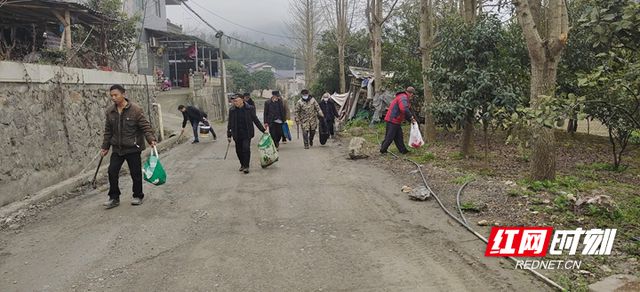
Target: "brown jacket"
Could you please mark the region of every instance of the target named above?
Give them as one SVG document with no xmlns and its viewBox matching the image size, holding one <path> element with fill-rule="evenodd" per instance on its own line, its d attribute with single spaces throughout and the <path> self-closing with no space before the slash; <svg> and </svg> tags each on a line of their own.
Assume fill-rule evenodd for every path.
<svg viewBox="0 0 640 292">
<path fill-rule="evenodd" d="M 157 140 L 156 139 L 150 123 L 144 115 L 142 108 L 138 105 L 128 101 L 127 106 L 123 109 L 122 114 L 118 113 L 117 109 L 115 104 L 110 106 L 106 111 L 106 118 L 103 142 L 101 148 L 107 150 L 112 146 L 115 153 L 122 155 L 139 152 L 145 149 L 145 144 L 142 136 L 150 143 Z"/>
</svg>

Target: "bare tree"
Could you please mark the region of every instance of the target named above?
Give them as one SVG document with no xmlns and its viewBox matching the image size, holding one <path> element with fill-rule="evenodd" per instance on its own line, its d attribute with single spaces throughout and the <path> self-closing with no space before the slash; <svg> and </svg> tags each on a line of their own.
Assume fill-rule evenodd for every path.
<svg viewBox="0 0 640 292">
<path fill-rule="evenodd" d="M 466 157 L 473 155 L 474 151 L 473 135 L 474 129 L 474 118 L 475 112 L 470 110 L 466 112 L 463 123 L 463 131 L 461 139 L 461 153 Z M 476 19 L 477 9 L 477 0 L 463 0 L 461 7 L 461 12 L 463 16 L 465 23 L 470 24 L 474 24 Z"/>
<path fill-rule="evenodd" d="M 424 97 L 423 112 L 425 119 L 424 135 L 428 143 L 436 140 L 436 133 L 435 122 L 431 110 L 434 100 L 427 73 L 431 67 L 432 63 L 431 53 L 434 46 L 435 32 L 435 25 L 433 9 L 434 9 L 433 0 L 421 0 L 420 42 L 420 46 L 422 58 L 422 71 L 424 91 Z"/>
<path fill-rule="evenodd" d="M 389 18 L 394 10 L 399 0 L 390 0 L 386 1 L 382 0 L 367 0 L 365 14 L 366 12 L 367 21 L 370 37 L 370 44 L 372 60 L 372 65 L 374 72 L 374 92 L 381 92 L 382 84 L 382 27 Z M 387 15 L 383 17 L 383 8 L 385 5 L 389 7 Z"/>
<path fill-rule="evenodd" d="M 321 7 L 318 0 L 290 0 L 290 7 L 292 18 L 290 25 L 294 34 L 297 48 L 303 60 L 305 68 L 305 85 L 308 89 L 315 79 L 314 69 L 316 64 L 315 48 L 319 37 L 321 26 Z"/>
<path fill-rule="evenodd" d="M 522 28 L 531 63 L 531 88 L 530 103 L 533 110 L 537 109 L 540 105 L 540 96 L 554 96 L 556 87 L 557 67 L 568 38 L 568 15 L 565 0 L 511 0 L 515 6 L 518 20 Z M 556 166 L 556 141 L 553 130 L 539 125 L 532 129 L 531 177 L 537 180 L 554 179 Z"/>
<path fill-rule="evenodd" d="M 346 89 L 345 47 L 353 25 L 355 6 L 358 1 L 356 0 L 323 0 L 323 5 L 326 12 L 326 20 L 328 25 L 335 33 L 335 39 L 338 50 L 339 72 L 339 87 L 340 93 L 344 93 Z"/>
</svg>

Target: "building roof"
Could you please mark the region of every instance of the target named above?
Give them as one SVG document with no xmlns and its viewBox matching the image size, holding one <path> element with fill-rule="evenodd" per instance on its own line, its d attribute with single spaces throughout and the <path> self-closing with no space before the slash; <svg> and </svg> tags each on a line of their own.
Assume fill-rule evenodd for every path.
<svg viewBox="0 0 640 292">
<path fill-rule="evenodd" d="M 294 79 L 295 75 L 300 75 L 304 75 L 304 71 L 300 70 L 295 70 L 297 71 L 291 70 L 277 70 L 275 74 L 276 79 Z"/>
<path fill-rule="evenodd" d="M 275 67 L 269 63 L 265 62 L 252 62 L 254 63 L 249 63 L 245 65 L 248 69 L 256 69 L 262 67 L 269 66 L 273 68 Z"/>
<path fill-rule="evenodd" d="M 0 24 L 7 25 L 42 24 L 60 24 L 59 19 L 51 12 L 57 10 L 63 12 L 67 10 L 70 12 L 73 22 L 89 25 L 96 24 L 112 20 L 111 18 L 80 3 L 55 0 L 21 0 L 19 1 L 8 1 L 3 4 L 0 10 Z"/>
<path fill-rule="evenodd" d="M 359 67 L 349 66 L 349 71 L 351 76 L 353 76 L 358 79 L 363 79 L 367 77 L 374 77 L 374 73 L 372 69 Z M 385 78 L 393 78 L 395 72 L 382 71 L 382 76 Z"/>
<path fill-rule="evenodd" d="M 151 32 L 153 36 L 157 38 L 160 43 L 167 44 L 169 48 L 185 48 L 192 45 L 196 42 L 200 45 L 212 48 L 217 50 L 218 47 L 210 43 L 195 36 L 171 32 L 157 30 L 151 29 L 145 29 L 150 32 Z M 223 50 L 223 59 L 230 59 L 230 57 Z"/>
</svg>

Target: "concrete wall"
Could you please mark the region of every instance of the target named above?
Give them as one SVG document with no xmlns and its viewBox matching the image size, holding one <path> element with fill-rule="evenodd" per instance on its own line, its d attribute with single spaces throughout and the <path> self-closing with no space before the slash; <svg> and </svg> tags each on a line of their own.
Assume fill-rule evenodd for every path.
<svg viewBox="0 0 640 292">
<path fill-rule="evenodd" d="M 208 114 L 210 120 L 217 121 L 223 120 L 226 116 L 226 111 L 228 111 L 228 103 L 223 103 L 222 100 L 223 92 L 219 78 L 214 78 L 210 77 L 203 85 L 196 83 L 201 83 L 201 79 L 190 77 L 190 88 L 191 92 L 189 96 L 188 102 L 190 105 L 194 105 L 203 110 Z M 225 110 L 225 113 L 221 112 Z"/>
<path fill-rule="evenodd" d="M 115 72 L 108 72 L 93 70 L 11 62 L 0 62 L 0 207 L 77 174 L 97 156 L 102 139 L 105 108 L 111 104 L 107 89 L 113 84 L 122 84 L 126 88 L 129 99 L 141 105 L 156 130 L 158 125 L 156 109 L 149 105 L 155 102 L 155 90 L 153 77 Z M 86 171 L 94 171 L 93 166 Z"/>
</svg>

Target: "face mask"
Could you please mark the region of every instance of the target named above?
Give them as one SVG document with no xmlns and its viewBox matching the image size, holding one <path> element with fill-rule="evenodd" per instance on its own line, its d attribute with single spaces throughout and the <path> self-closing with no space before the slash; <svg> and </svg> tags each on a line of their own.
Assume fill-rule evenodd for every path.
<svg viewBox="0 0 640 292">
<path fill-rule="evenodd" d="M 309 98 L 309 96 L 308 95 L 304 95 L 301 97 L 305 100 L 308 100 Z"/>
<path fill-rule="evenodd" d="M 329 99 L 330 98 L 327 97 L 323 98 L 323 101 L 328 101 Z"/>
</svg>

